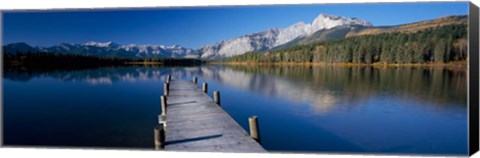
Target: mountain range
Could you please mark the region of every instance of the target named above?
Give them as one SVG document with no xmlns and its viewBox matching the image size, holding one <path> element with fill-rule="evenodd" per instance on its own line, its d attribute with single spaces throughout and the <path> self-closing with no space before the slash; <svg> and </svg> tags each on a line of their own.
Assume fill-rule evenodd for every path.
<svg viewBox="0 0 480 158">
<path fill-rule="evenodd" d="M 14 43 L 2 46 L 5 53 L 30 52 L 43 52 L 54 53 L 79 54 L 91 56 L 112 57 L 138 57 L 142 58 L 149 57 L 192 58 L 198 58 L 212 60 L 221 59 L 243 54 L 249 52 L 263 52 L 280 49 L 287 48 L 291 46 L 345 38 L 356 36 L 369 35 L 394 32 L 412 32 L 440 26 L 452 24 L 467 24 L 467 16 L 451 16 L 430 20 L 407 24 L 391 26 L 374 27 L 370 22 L 356 18 L 350 18 L 332 15 L 320 14 L 310 23 L 298 22 L 286 28 L 274 28 L 259 32 L 249 34 L 239 37 L 227 40 L 223 40 L 211 45 L 206 45 L 197 49 L 187 48 L 177 45 L 168 46 L 162 45 L 134 45 L 136 44 L 123 45 L 112 42 L 96 42 L 92 41 L 81 44 L 69 43 L 62 43 L 49 47 L 31 46 L 25 43 Z"/>
<path fill-rule="evenodd" d="M 79 54 L 91 56 L 98 56 L 107 57 L 111 56 L 124 57 L 152 57 L 193 58 L 197 58 L 198 56 L 197 51 L 193 50 L 195 49 L 186 48 L 176 45 L 169 46 L 159 45 L 136 45 L 132 44 L 128 45 L 122 45 L 112 42 L 97 42 L 91 41 L 83 44 L 67 43 L 62 43 L 49 47 L 33 47 L 25 43 L 15 43 L 4 46 L 3 50 L 8 53 L 12 53 L 39 52 L 59 53 L 70 54 Z"/>
</svg>

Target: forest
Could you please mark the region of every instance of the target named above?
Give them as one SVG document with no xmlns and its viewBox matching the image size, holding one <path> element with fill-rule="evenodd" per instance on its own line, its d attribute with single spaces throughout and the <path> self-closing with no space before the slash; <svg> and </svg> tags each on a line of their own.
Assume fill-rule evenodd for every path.
<svg viewBox="0 0 480 158">
<path fill-rule="evenodd" d="M 342 63 L 365 64 L 418 64 L 447 63 L 467 60 L 467 25 L 463 24 L 453 24 L 424 30 L 415 32 L 402 32 L 386 33 L 345 38 L 343 39 L 317 43 L 306 45 L 299 45 L 279 50 L 264 53 L 252 52 L 232 57 L 224 60 L 226 62 L 256 62 L 275 63 L 279 62 L 298 63 Z"/>
</svg>

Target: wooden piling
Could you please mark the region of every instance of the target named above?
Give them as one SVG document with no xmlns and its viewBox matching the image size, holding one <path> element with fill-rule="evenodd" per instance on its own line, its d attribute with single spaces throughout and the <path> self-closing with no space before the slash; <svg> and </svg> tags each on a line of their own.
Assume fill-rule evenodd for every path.
<svg viewBox="0 0 480 158">
<path fill-rule="evenodd" d="M 197 84 L 197 77 L 195 75 L 193 78 L 193 83 Z"/>
<path fill-rule="evenodd" d="M 160 114 L 159 116 L 158 114 L 158 123 L 162 123 L 164 126 L 166 130 L 167 123 L 166 125 L 167 121 L 166 115 L 164 115 Z"/>
<path fill-rule="evenodd" d="M 161 114 L 165 116 L 166 116 L 167 110 L 167 97 L 163 95 L 162 97 L 161 95 L 161 105 L 162 113 Z"/>
<path fill-rule="evenodd" d="M 205 93 L 209 93 L 207 92 L 208 90 L 208 84 L 205 82 L 203 82 L 203 84 L 202 91 Z"/>
<path fill-rule="evenodd" d="M 164 95 L 167 96 L 169 95 L 169 83 L 164 83 Z"/>
<path fill-rule="evenodd" d="M 171 75 L 168 75 L 166 79 L 166 82 L 169 83 L 170 83 L 171 79 Z"/>
<path fill-rule="evenodd" d="M 221 106 L 220 101 L 220 92 L 219 91 L 215 91 L 213 92 L 214 96 L 214 102 L 220 106 Z"/>
<path fill-rule="evenodd" d="M 256 116 L 252 116 L 247 120 L 249 120 L 250 136 L 259 143 L 260 143 L 260 137 L 258 123 L 258 117 Z"/>
<path fill-rule="evenodd" d="M 165 147 L 165 129 L 163 124 L 161 123 L 154 128 L 154 140 L 155 150 L 163 150 Z"/>
</svg>

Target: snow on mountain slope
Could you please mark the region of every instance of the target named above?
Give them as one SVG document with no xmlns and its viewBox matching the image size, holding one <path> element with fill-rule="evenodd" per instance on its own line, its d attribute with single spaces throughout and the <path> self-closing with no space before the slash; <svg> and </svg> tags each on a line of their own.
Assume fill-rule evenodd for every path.
<svg viewBox="0 0 480 158">
<path fill-rule="evenodd" d="M 100 42 L 90 41 L 82 45 L 87 46 L 94 46 L 99 47 L 112 48 L 116 48 L 120 46 L 120 45 L 115 43 L 111 41 L 107 42 L 102 42 L 104 43 Z"/>
<path fill-rule="evenodd" d="M 308 36 L 320 30 L 329 29 L 340 26 L 360 25 L 362 26 L 371 27 L 372 23 L 355 18 L 349 18 L 333 15 L 321 14 L 314 19 L 312 23 L 307 24 L 303 22 L 296 23 L 286 28 L 278 29 L 270 29 L 266 31 L 250 34 L 229 40 L 225 41 L 221 41 L 213 45 L 207 45 L 199 49 L 202 58 L 207 59 L 216 59 L 229 57 L 242 54 L 248 52 L 256 52 L 265 51 L 275 47 L 289 42 L 297 38 Z"/>
<path fill-rule="evenodd" d="M 178 45 L 169 46 L 159 45 L 133 45 L 135 44 L 123 45 L 117 44 L 113 42 L 97 42 L 91 41 L 83 44 L 63 43 L 59 44 L 49 47 L 32 47 L 25 43 L 15 43 L 4 46 L 5 52 L 9 53 L 13 53 L 20 52 L 24 53 L 28 51 L 33 52 L 49 52 L 53 53 L 76 54 L 89 55 L 104 56 L 127 57 L 161 57 L 184 58 L 198 58 L 199 56 L 197 51 L 193 49 L 187 48 L 182 47 Z"/>
<path fill-rule="evenodd" d="M 252 51 L 263 50 L 267 50 L 271 48 L 274 44 L 278 35 L 279 29 L 271 29 L 266 31 L 252 34 L 226 41 L 221 41 L 213 45 L 208 45 L 198 49 L 201 54 L 201 58 L 208 59 L 223 58 L 241 54 Z"/>
</svg>

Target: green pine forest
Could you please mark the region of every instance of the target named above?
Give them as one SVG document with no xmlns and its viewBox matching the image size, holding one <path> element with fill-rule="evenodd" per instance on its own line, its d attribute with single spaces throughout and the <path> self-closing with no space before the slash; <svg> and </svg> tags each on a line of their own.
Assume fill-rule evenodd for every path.
<svg viewBox="0 0 480 158">
<path fill-rule="evenodd" d="M 232 57 L 224 60 L 226 62 L 246 62 L 269 63 L 328 63 L 375 64 L 421 64 L 450 63 L 467 60 L 467 24 L 454 24 L 450 25 L 442 26 L 414 32 L 403 32 L 385 33 L 373 35 L 367 35 L 345 38 L 338 40 L 328 41 L 305 45 L 299 45 L 280 50 L 262 53 L 256 53 L 252 52 L 237 56 Z"/>
</svg>

